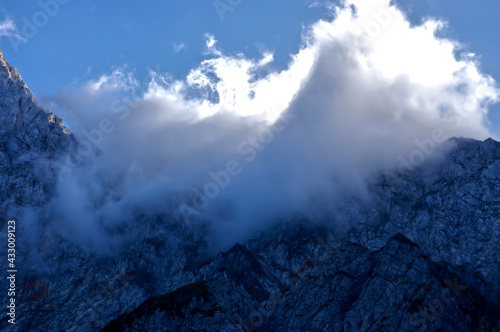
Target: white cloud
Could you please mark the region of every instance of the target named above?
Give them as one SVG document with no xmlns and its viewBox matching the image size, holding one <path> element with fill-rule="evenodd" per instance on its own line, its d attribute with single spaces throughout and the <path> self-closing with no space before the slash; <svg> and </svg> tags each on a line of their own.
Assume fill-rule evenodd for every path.
<svg viewBox="0 0 500 332">
<path fill-rule="evenodd" d="M 16 38 L 21 40 L 25 40 L 22 36 L 18 31 L 17 27 L 14 22 L 11 18 L 8 17 L 4 19 L 6 20 L 1 21 L 0 24 L 0 38 L 3 37 L 7 37 Z"/>
<path fill-rule="evenodd" d="M 429 140 L 438 130 L 442 137 L 465 136 L 482 139 L 491 135 L 486 125 L 488 105 L 498 100 L 499 92 L 492 78 L 481 73 L 475 56 L 471 53 L 455 59 L 458 42 L 436 37 L 442 23 L 430 20 L 419 26 L 412 27 L 402 12 L 389 4 L 390 0 L 347 0 L 343 7 L 335 8 L 335 20 L 316 22 L 304 37 L 304 47 L 293 57 L 286 71 L 266 71 L 272 57 L 271 53 L 263 54 L 262 59 L 250 60 L 243 55 L 229 56 L 216 47 L 215 36 L 206 35 L 207 58 L 182 81 L 153 72 L 143 88 L 130 74 L 120 70 L 91 82 L 72 94 L 62 93 L 54 100 L 65 118 L 71 113 L 76 123 L 69 123 L 84 141 L 105 117 L 113 120 L 113 132 L 101 136 L 98 157 L 84 157 L 83 166 L 63 176 L 59 184 L 61 198 L 67 190 L 81 198 L 81 206 L 93 206 L 92 217 L 74 222 L 91 222 L 108 227 L 133 219 L 134 215 L 169 211 L 180 203 L 193 204 L 194 187 L 202 191 L 206 184 L 214 181 L 211 173 L 225 169 L 229 161 L 237 160 L 242 169 L 196 218 L 212 221 L 220 236 L 232 240 L 245 236 L 278 218 L 287 218 L 296 213 L 319 219 L 333 218 L 334 202 L 347 192 L 362 192 L 364 183 L 373 173 L 398 166 L 399 156 L 405 156 L 416 148 L 416 140 Z M 296 117 L 280 132 L 269 133 L 269 127 L 289 115 Z M 58 218 L 74 219 L 72 212 L 58 207 Z M 134 96 L 134 103 L 122 103 L 123 95 Z M 117 108 L 117 102 L 134 106 Z"/>
<path fill-rule="evenodd" d="M 180 44 L 174 43 L 173 45 L 173 49 L 175 53 L 179 53 L 182 50 L 187 48 L 187 45 L 184 43 L 178 43 Z"/>
<path fill-rule="evenodd" d="M 204 35 L 206 39 L 206 45 L 208 49 L 215 47 L 215 45 L 217 42 L 212 34 L 208 34 L 208 33 Z"/>
</svg>

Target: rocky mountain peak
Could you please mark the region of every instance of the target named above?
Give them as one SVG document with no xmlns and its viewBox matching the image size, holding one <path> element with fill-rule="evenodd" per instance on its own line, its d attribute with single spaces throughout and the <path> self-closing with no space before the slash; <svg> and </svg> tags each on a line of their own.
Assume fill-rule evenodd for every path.
<svg viewBox="0 0 500 332">
<path fill-rule="evenodd" d="M 2 78 L 2 80 L 5 76 L 14 82 L 18 82 L 25 88 L 27 88 L 27 86 L 16 68 L 10 65 L 10 63 L 4 58 L 2 50 L 0 48 L 0 74 Z"/>
<path fill-rule="evenodd" d="M 7 219 L 19 213 L 19 208 L 25 206 L 38 206 L 47 201 L 55 185 L 55 173 L 50 167 L 50 163 L 63 154 L 68 153 L 75 140 L 58 116 L 45 110 L 36 104 L 34 96 L 15 67 L 11 66 L 0 51 L 0 225 Z"/>
</svg>

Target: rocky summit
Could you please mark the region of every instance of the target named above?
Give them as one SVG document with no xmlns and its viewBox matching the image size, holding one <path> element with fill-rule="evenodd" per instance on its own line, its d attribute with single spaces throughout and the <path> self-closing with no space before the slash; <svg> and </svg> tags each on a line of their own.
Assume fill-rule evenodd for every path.
<svg viewBox="0 0 500 332">
<path fill-rule="evenodd" d="M 231 331 L 500 331 L 500 143 L 490 139 L 483 142 L 464 138 L 449 139 L 441 159 L 403 172 L 384 172 L 368 185 L 367 197 L 346 199 L 339 207 L 334 221 L 315 223 L 299 216 L 292 220 L 282 221 L 251 239 L 220 252 L 213 252 L 209 230 L 202 225 L 189 225 L 176 219 L 172 212 L 138 217 L 137 223 L 129 226 L 125 242 L 113 253 L 96 253 L 53 231 L 45 231 L 52 221 L 48 209 L 57 181 L 59 161 L 70 157 L 78 143 L 59 118 L 37 106 L 33 95 L 18 73 L 0 54 L 0 223 L 2 227 L 1 248 L 7 248 L 7 220 L 16 219 L 20 228 L 27 210 L 35 217 L 37 232 L 29 236 L 17 232 L 16 325 L 9 323 L 6 310 L 1 316 L 0 329 L 4 331 Z M 8 301 L 9 279 L 3 277 L 0 284 L 4 309 Z"/>
<path fill-rule="evenodd" d="M 74 138 L 64 126 L 61 119 L 57 116 L 44 110 L 35 103 L 35 98 L 21 77 L 16 68 L 11 66 L 0 49 L 0 189 L 0 224 L 5 224 L 7 218 L 13 218 L 19 215 L 21 207 L 29 206 L 34 208 L 39 207 L 47 203 L 53 193 L 57 168 L 53 164 L 60 155 L 70 153 L 71 146 L 75 144 Z"/>
</svg>

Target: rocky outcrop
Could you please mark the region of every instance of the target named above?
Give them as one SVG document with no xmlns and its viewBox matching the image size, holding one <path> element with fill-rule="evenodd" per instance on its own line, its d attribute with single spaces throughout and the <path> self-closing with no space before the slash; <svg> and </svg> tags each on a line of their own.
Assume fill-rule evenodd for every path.
<svg viewBox="0 0 500 332">
<path fill-rule="evenodd" d="M 420 246 L 433 262 L 446 262 L 461 269 L 470 282 L 478 285 L 486 283 L 485 294 L 500 293 L 500 143 L 491 139 L 481 142 L 469 139 L 450 139 L 451 149 L 443 162 L 438 165 L 421 168 L 398 177 L 384 176 L 372 188 L 373 203 L 370 214 L 359 209 L 352 219 L 367 220 L 367 227 L 358 227 L 352 232 L 351 239 L 364 245 L 373 250 L 380 248 L 393 234 L 400 232 Z"/>
<path fill-rule="evenodd" d="M 64 126 L 61 119 L 52 113 L 48 113 L 36 104 L 34 96 L 22 79 L 16 68 L 12 67 L 4 57 L 0 49 L 0 225 L 4 225 L 6 220 L 19 215 L 22 207 L 38 207 L 48 202 L 53 192 L 57 174 L 51 163 L 61 156 L 69 152 L 71 145 L 75 143 L 74 138 Z"/>
</svg>

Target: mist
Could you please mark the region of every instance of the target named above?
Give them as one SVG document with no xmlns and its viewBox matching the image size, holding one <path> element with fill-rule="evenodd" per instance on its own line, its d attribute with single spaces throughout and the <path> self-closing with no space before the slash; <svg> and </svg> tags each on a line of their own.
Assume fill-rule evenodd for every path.
<svg viewBox="0 0 500 332">
<path fill-rule="evenodd" d="M 338 202 L 349 195 L 364 195 L 367 181 L 383 170 L 402 170 L 420 165 L 434 154 L 440 144 L 453 136 L 485 139 L 491 136 L 487 123 L 488 106 L 498 101 L 499 91 L 493 79 L 480 71 L 478 57 L 470 53 L 459 42 L 437 36 L 447 24 L 431 19 L 413 27 L 403 13 L 388 0 L 348 0 L 338 7 L 332 8 L 332 21 L 319 21 L 304 30 L 302 49 L 291 58 L 288 68 L 277 72 L 272 65 L 272 53 L 263 53 L 260 59 L 226 55 L 214 36 L 206 35 L 206 60 L 179 81 L 166 73 L 154 72 L 142 80 L 123 68 L 80 85 L 62 89 L 54 96 L 43 97 L 40 102 L 63 118 L 81 143 L 74 156 L 61 159 L 56 165 L 59 171 L 57 193 L 48 212 L 59 232 L 89 246 L 99 246 L 113 230 L 125 224 L 141 222 L 136 217 L 161 213 L 172 215 L 181 224 L 209 223 L 223 246 L 245 239 L 279 221 L 301 216 L 320 222 L 332 219 Z"/>
</svg>

